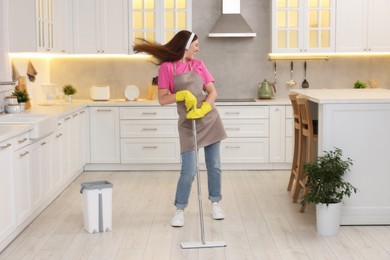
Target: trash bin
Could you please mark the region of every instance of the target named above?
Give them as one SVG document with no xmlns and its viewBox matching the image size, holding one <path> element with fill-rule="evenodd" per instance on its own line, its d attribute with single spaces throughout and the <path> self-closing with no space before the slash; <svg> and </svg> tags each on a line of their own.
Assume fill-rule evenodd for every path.
<svg viewBox="0 0 390 260">
<path fill-rule="evenodd" d="M 80 191 L 83 195 L 83 207 L 84 227 L 86 231 L 90 233 L 111 231 L 112 227 L 112 189 L 113 185 L 107 181 L 94 181 L 92 182 L 87 182 L 81 183 L 81 189 Z"/>
</svg>

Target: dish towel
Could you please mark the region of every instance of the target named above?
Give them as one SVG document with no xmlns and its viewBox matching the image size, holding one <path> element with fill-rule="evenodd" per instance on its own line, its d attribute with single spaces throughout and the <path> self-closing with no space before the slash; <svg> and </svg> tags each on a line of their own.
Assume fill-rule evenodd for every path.
<svg viewBox="0 0 390 260">
<path fill-rule="evenodd" d="M 18 80 L 21 76 L 14 63 L 12 61 L 12 81 L 14 82 L 18 81 Z"/>
<path fill-rule="evenodd" d="M 36 77 L 37 73 L 38 74 L 31 61 L 32 60 L 29 60 L 27 68 L 27 75 L 30 81 L 33 82 L 35 81 Z"/>
</svg>

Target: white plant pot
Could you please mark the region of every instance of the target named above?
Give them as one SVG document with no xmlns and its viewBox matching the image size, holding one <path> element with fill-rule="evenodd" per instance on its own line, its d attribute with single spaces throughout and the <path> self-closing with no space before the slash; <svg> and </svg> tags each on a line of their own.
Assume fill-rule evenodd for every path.
<svg viewBox="0 0 390 260">
<path fill-rule="evenodd" d="M 341 213 L 342 202 L 338 203 L 335 203 L 327 205 L 325 204 L 316 204 L 316 215 L 317 231 L 320 235 L 327 236 L 332 236 L 337 235 L 340 229 L 340 225 Z"/>
</svg>

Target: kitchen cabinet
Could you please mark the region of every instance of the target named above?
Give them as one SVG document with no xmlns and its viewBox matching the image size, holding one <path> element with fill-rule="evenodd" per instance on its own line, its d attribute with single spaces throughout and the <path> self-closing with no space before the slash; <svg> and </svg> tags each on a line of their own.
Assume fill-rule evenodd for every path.
<svg viewBox="0 0 390 260">
<path fill-rule="evenodd" d="M 301 53 L 324 52 L 334 52 L 335 50 L 335 0 L 312 0 L 308 1 L 298 0 L 272 0 L 272 53 Z"/>
<path fill-rule="evenodd" d="M 192 30 L 192 0 L 178 0 L 174 1 L 168 0 L 159 1 L 155 0 L 135 0 L 130 1 L 129 12 L 130 46 L 133 46 L 136 38 L 144 38 L 153 42 L 155 41 L 164 44 L 168 42 L 179 30 Z"/>
<path fill-rule="evenodd" d="M 121 107 L 120 112 L 121 148 L 121 164 L 132 164 L 131 167 L 140 168 L 143 166 L 157 165 L 159 169 L 163 168 L 168 169 L 176 168 L 180 162 L 180 145 L 178 136 L 176 107 L 166 107 L 162 108 L 158 107 Z"/>
<path fill-rule="evenodd" d="M 390 35 L 387 31 L 390 23 L 390 17 L 388 14 L 388 6 L 389 4 L 387 0 L 345 0 L 337 2 L 336 49 L 337 52 L 379 52 L 390 51 Z"/>
<path fill-rule="evenodd" d="M 9 1 L 10 12 L 9 19 L 9 30 L 10 52 L 67 52 L 71 51 L 72 33 L 69 26 L 71 23 L 71 14 L 69 10 L 70 1 L 42 0 L 29 1 L 19 0 Z"/>
<path fill-rule="evenodd" d="M 74 0 L 73 2 L 74 24 L 74 52 L 80 54 L 127 54 L 129 46 L 128 35 L 128 4 L 126 0 Z"/>
<path fill-rule="evenodd" d="M 0 163 L 1 167 L 0 176 L 0 216 L 0 242 L 2 241 L 10 235 L 16 226 L 15 216 L 14 211 L 14 191 L 13 189 L 14 185 L 13 162 L 13 150 L 15 145 L 16 137 L 5 141 L 0 142 Z"/>
<path fill-rule="evenodd" d="M 238 169 L 269 169 L 272 167 L 269 163 L 269 106 L 217 106 L 227 134 L 227 138 L 221 142 L 220 153 L 221 151 L 221 165 L 222 169 L 227 169 L 231 170 Z M 203 149 L 201 149 L 199 155 L 199 160 L 203 165 L 205 162 Z"/>
<path fill-rule="evenodd" d="M 119 111 L 119 107 L 90 107 L 90 157 L 91 155 L 90 163 L 120 163 L 120 137 L 119 133 L 120 129 L 119 118 L 120 116 Z"/>
<path fill-rule="evenodd" d="M 270 141 L 272 145 L 270 145 L 270 162 L 280 163 L 286 161 L 286 153 L 285 155 L 286 147 L 286 118 L 285 120 L 286 115 L 285 106 L 270 106 Z"/>
<path fill-rule="evenodd" d="M 293 159 L 293 149 L 294 145 L 293 132 L 294 131 L 293 124 L 293 113 L 292 106 L 287 106 L 285 107 L 286 113 L 286 122 L 285 124 L 286 128 L 285 133 L 286 138 L 285 153 L 286 163 L 292 163 Z"/>
</svg>

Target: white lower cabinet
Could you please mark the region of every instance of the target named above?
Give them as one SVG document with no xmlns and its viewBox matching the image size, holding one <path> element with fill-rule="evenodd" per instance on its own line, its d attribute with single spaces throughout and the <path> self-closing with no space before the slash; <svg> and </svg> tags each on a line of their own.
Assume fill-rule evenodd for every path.
<svg viewBox="0 0 390 260">
<path fill-rule="evenodd" d="M 90 107 L 90 149 L 91 163 L 120 163 L 120 147 L 119 124 L 119 107 Z"/>
<path fill-rule="evenodd" d="M 142 169 L 152 165 L 161 169 L 177 169 L 180 162 L 180 145 L 178 135 L 176 107 L 121 107 L 120 112 L 121 148 L 121 164 L 132 164 L 133 169 Z"/>
<path fill-rule="evenodd" d="M 14 193 L 13 189 L 14 185 L 13 162 L 13 152 L 15 145 L 16 137 L 5 141 L 0 142 L 0 163 L 1 167 L 0 174 L 0 235 L 0 242 L 7 238 L 12 232 L 16 228 L 16 223 L 14 211 Z"/>
</svg>

